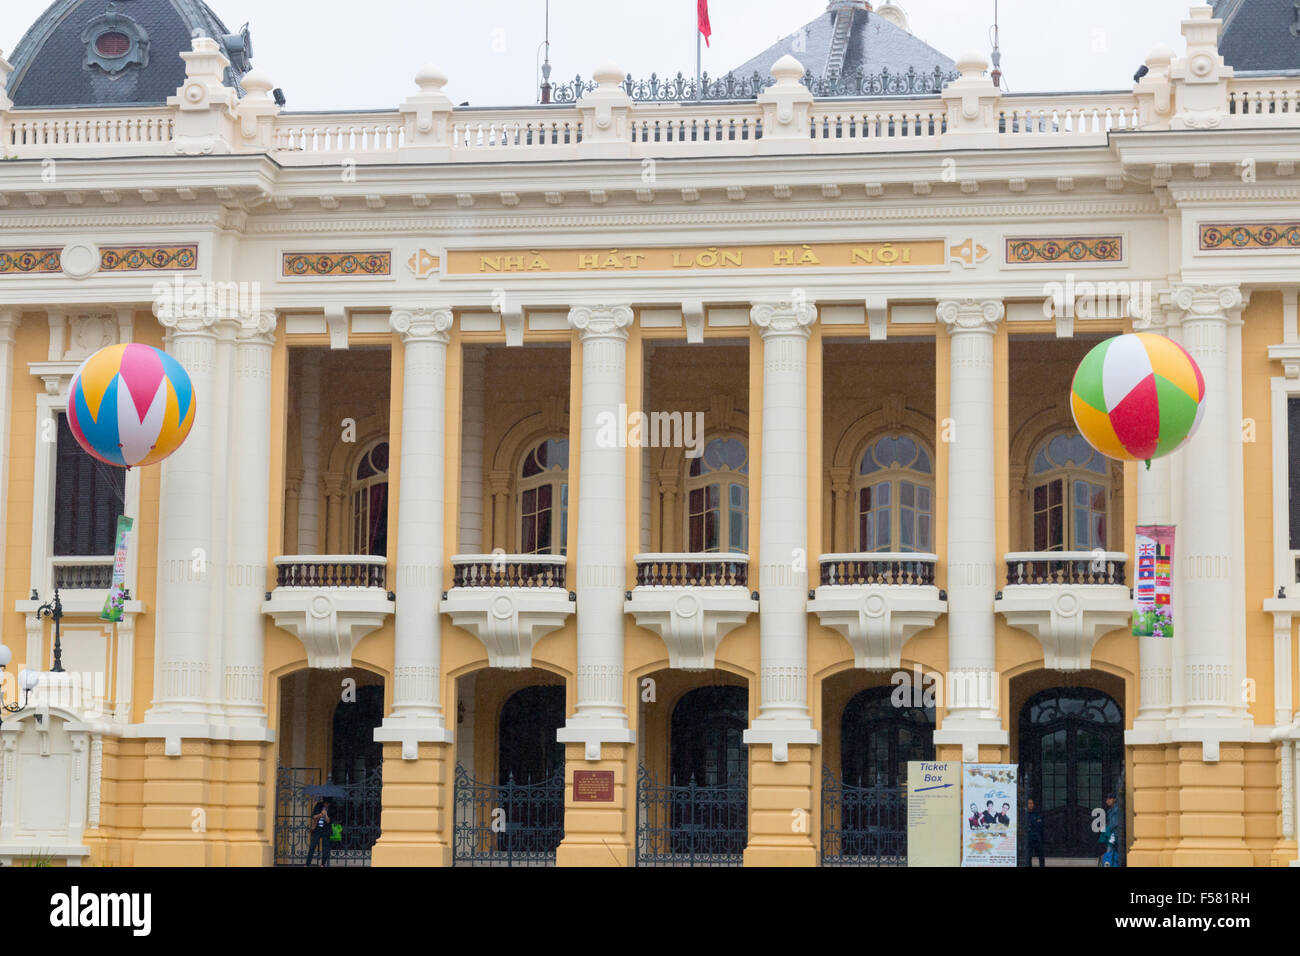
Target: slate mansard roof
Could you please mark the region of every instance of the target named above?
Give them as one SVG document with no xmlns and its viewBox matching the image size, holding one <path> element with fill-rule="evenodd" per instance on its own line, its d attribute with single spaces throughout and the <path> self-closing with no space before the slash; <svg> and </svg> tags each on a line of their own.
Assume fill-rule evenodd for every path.
<svg viewBox="0 0 1300 956">
<path fill-rule="evenodd" d="M 1300 70 L 1300 2 L 1296 0 L 1214 0 L 1214 14 L 1225 21 L 1220 41 L 1220 52 L 1228 64 L 1238 71 L 1277 71 Z"/>
<path fill-rule="evenodd" d="M 8 84 L 8 94 L 18 108 L 163 104 L 182 85 L 186 67 L 179 53 L 190 50 L 192 38 L 197 31 L 221 42 L 232 62 L 224 82 L 238 90 L 239 80 L 248 69 L 251 45 L 245 32 L 242 43 L 202 0 L 57 0 L 42 14 L 22 38 L 11 57 L 14 70 Z M 106 34 L 110 34 L 102 45 L 96 42 Z"/>
<path fill-rule="evenodd" d="M 766 78 L 777 60 L 789 53 L 815 76 L 853 75 L 859 70 L 868 73 L 878 73 L 886 67 L 891 74 L 905 73 L 912 67 L 919 74 L 932 74 L 937 66 L 945 76 L 955 70 L 955 61 L 880 14 L 856 5 L 832 3 L 823 14 L 733 70 L 737 77 L 747 77 L 756 72 Z M 836 43 L 837 18 L 852 18 L 840 28 L 841 42 Z"/>
</svg>

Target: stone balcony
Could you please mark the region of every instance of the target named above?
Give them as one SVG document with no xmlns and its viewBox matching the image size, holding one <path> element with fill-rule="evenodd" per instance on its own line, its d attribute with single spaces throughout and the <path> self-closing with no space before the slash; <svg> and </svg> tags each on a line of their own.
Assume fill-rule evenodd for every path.
<svg viewBox="0 0 1300 956">
<path fill-rule="evenodd" d="M 854 649 L 856 667 L 873 670 L 896 670 L 900 668 L 902 647 L 913 635 L 934 625 L 947 610 L 946 594 L 934 585 L 937 555 L 922 553 L 855 553 L 822 555 L 819 561 L 819 585 L 812 594 L 809 610 L 817 614 L 822 624 L 841 633 Z"/>
<path fill-rule="evenodd" d="M 1072 671 L 1090 669 L 1092 649 L 1103 634 L 1127 626 L 1131 620 L 1132 608 L 1131 593 L 1126 580 L 1127 554 L 1097 551 L 1093 552 L 1041 552 L 1006 554 L 1007 582 L 994 605 L 1010 625 L 1033 634 L 1043 646 L 1046 669 Z"/>
<path fill-rule="evenodd" d="M 343 669 L 352 666 L 352 651 L 364 637 L 382 626 L 387 616 L 395 611 L 395 596 L 386 589 L 386 559 L 382 557 L 347 555 L 309 555 L 276 557 L 276 588 L 268 594 L 261 610 L 272 617 L 276 625 L 296 635 L 306 648 L 309 667 L 324 669 Z"/>
<path fill-rule="evenodd" d="M 638 625 L 659 634 L 668 647 L 670 667 L 685 670 L 708 670 L 714 667 L 717 648 L 724 637 L 758 611 L 758 596 L 750 592 L 748 584 L 748 555 L 730 553 L 706 554 L 659 554 L 635 555 L 636 585 L 628 594 L 625 611 L 635 617 Z"/>
<path fill-rule="evenodd" d="M 440 611 L 449 615 L 454 625 L 470 632 L 481 640 L 488 652 L 489 666 L 507 669 L 524 669 L 532 666 L 532 648 L 546 635 L 560 628 L 575 609 L 574 598 L 566 587 L 566 558 L 561 555 L 511 555 L 493 554 L 452 556 L 453 585 L 443 596 Z"/>
</svg>

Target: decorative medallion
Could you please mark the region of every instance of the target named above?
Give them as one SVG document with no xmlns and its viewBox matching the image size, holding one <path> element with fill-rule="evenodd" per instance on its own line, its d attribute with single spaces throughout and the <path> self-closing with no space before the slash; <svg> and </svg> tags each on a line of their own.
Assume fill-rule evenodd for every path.
<svg viewBox="0 0 1300 956">
<path fill-rule="evenodd" d="M 963 268 L 970 269 L 986 260 L 990 251 L 970 238 L 961 244 L 952 246 L 950 253 L 950 262 L 961 264 Z"/>
<path fill-rule="evenodd" d="M 57 273 L 61 271 L 61 250 L 48 248 L 46 249 L 18 249 L 0 250 L 0 275 L 39 274 Z"/>
<path fill-rule="evenodd" d="M 1102 236 L 1097 237 L 1053 237 L 1007 238 L 1006 243 L 1006 260 L 1008 264 L 1074 263 L 1122 262 L 1122 236 Z"/>
<path fill-rule="evenodd" d="M 439 255 L 426 249 L 421 248 L 411 255 L 407 263 L 408 267 L 417 278 L 424 279 L 435 273 L 439 270 L 441 262 Z"/>
<path fill-rule="evenodd" d="M 1200 251 L 1216 251 L 1250 249 L 1289 249 L 1300 248 L 1300 222 L 1276 222 L 1272 223 L 1205 224 L 1199 225 Z"/>
<path fill-rule="evenodd" d="M 374 252 L 308 253 L 287 253 L 283 254 L 282 275 L 287 277 L 304 276 L 337 277 L 368 276 L 391 276 L 391 251 Z"/>
<path fill-rule="evenodd" d="M 102 248 L 100 256 L 100 272 L 182 271 L 192 270 L 197 267 L 198 245 L 193 244 L 168 246 L 123 246 Z"/>
</svg>

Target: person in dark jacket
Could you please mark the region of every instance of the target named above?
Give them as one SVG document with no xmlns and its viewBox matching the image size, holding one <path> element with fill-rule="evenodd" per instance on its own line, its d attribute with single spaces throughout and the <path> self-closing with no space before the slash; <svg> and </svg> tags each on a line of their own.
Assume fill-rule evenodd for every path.
<svg viewBox="0 0 1300 956">
<path fill-rule="evenodd" d="M 321 866 L 328 866 L 330 837 L 331 833 L 331 817 L 325 801 L 318 801 L 314 807 L 310 825 L 311 832 L 308 856 L 305 865 L 310 866 L 314 855 L 319 847 L 321 854 Z"/>
<path fill-rule="evenodd" d="M 1029 797 L 1026 805 L 1025 824 L 1027 835 L 1027 854 L 1029 866 L 1033 865 L 1033 856 L 1037 856 L 1040 867 L 1045 867 L 1045 862 L 1043 836 L 1043 822 L 1042 815 L 1034 799 Z"/>
<path fill-rule="evenodd" d="M 1101 858 L 1098 865 L 1105 866 L 1119 866 L 1120 822 L 1120 813 L 1117 801 L 1116 794 L 1107 794 L 1106 801 L 1105 828 L 1100 837 L 1101 849 Z M 1107 855 L 1110 851 L 1114 851 L 1110 862 L 1107 861 Z"/>
</svg>

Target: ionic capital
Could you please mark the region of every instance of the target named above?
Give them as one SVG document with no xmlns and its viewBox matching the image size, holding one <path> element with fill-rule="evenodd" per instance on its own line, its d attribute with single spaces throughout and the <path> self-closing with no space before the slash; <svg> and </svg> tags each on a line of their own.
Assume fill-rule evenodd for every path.
<svg viewBox="0 0 1300 956">
<path fill-rule="evenodd" d="M 611 338 L 626 342 L 628 335 L 628 330 L 633 320 L 633 311 L 630 306 L 622 305 L 573 306 L 568 317 L 569 326 L 578 331 L 583 342 L 593 338 Z"/>
<path fill-rule="evenodd" d="M 806 339 L 811 333 L 811 325 L 817 320 L 817 311 L 815 302 L 802 297 L 787 298 L 754 302 L 751 309 L 751 321 L 759 328 L 761 337 L 765 339 L 775 336 L 799 336 Z"/>
<path fill-rule="evenodd" d="M 936 312 L 939 321 L 947 326 L 950 335 L 969 332 L 975 332 L 992 334 L 1005 314 L 1005 307 L 1002 301 L 997 299 L 979 299 L 970 298 L 942 300 L 938 302 Z"/>
<path fill-rule="evenodd" d="M 1235 321 L 1249 299 L 1237 285 L 1193 284 L 1189 283 L 1171 287 L 1170 302 L 1181 315 L 1182 321 Z"/>
<path fill-rule="evenodd" d="M 449 342 L 449 331 L 455 319 L 451 307 L 421 307 L 419 308 L 394 310 L 390 316 L 390 327 L 401 336 L 403 343 L 420 342 L 439 342 L 445 344 Z"/>
</svg>

